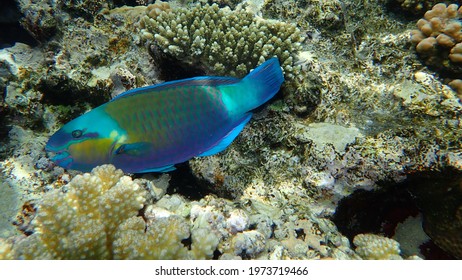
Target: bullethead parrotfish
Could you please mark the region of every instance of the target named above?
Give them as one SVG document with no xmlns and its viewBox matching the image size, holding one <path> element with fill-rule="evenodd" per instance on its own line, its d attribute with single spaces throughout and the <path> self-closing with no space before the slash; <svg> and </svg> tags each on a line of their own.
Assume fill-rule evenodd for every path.
<svg viewBox="0 0 462 280">
<path fill-rule="evenodd" d="M 188 160 L 194 157 L 208 156 L 221 152 L 234 140 L 251 118 L 253 110 L 271 99 L 279 90 L 284 78 L 278 59 L 274 57 L 261 64 L 242 79 L 228 77 L 202 76 L 133 89 L 120 94 L 110 101 L 88 112 L 66 124 L 54 134 L 50 138 L 46 145 L 46 151 L 56 153 L 52 160 L 58 165 L 64 168 L 78 170 L 86 172 L 99 165 L 110 163 L 128 173 L 163 172 L 174 170 L 174 165 Z"/>
</svg>

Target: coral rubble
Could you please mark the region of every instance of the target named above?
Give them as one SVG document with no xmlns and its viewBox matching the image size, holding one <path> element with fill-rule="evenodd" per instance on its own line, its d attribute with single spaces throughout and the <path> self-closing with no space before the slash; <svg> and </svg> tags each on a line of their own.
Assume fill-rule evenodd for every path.
<svg viewBox="0 0 462 280">
<path fill-rule="evenodd" d="M 460 173 L 462 169 L 462 125 L 460 43 L 460 5 L 439 3 L 427 12 L 412 35 L 413 48 L 409 34 L 416 23 L 406 17 L 400 18 L 385 4 L 397 2 L 412 13 L 421 14 L 436 2 L 411 0 L 350 0 L 182 1 L 41 1 L 21 0 L 22 24 L 41 44 L 33 47 L 20 43 L 0 51 L 0 88 L 3 92 L 0 109 L 0 187 L 8 189 L 9 203 L 0 202 L 8 211 L 2 212 L 0 236 L 0 258 L 7 259 L 386 259 L 417 258 L 406 242 L 411 226 L 401 226 L 398 236 L 359 231 L 351 235 L 341 232 L 333 222 L 339 201 L 358 191 L 382 190 L 422 171 Z M 196 158 L 169 174 L 148 174 L 132 176 L 105 164 L 86 174 L 55 167 L 43 150 L 47 137 L 63 123 L 127 90 L 179 76 L 200 74 L 242 77 L 261 62 L 273 56 L 278 56 L 287 79 L 280 93 L 269 104 L 255 111 L 249 124 L 226 150 L 213 156 Z M 460 257 L 459 234 L 460 224 L 430 216 L 425 227 L 437 244 L 455 257 Z M 141 7 L 115 6 L 137 2 Z"/>
</svg>

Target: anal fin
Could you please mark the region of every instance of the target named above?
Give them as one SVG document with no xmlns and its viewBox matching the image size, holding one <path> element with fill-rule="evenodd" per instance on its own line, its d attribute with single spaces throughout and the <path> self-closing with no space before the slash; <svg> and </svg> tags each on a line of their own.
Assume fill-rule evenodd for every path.
<svg viewBox="0 0 462 280">
<path fill-rule="evenodd" d="M 143 154 L 150 150 L 152 146 L 152 144 L 145 142 L 135 142 L 137 143 L 123 144 L 116 149 L 114 153 L 117 155 L 122 154 L 126 154 L 132 156 L 138 156 Z"/>
</svg>

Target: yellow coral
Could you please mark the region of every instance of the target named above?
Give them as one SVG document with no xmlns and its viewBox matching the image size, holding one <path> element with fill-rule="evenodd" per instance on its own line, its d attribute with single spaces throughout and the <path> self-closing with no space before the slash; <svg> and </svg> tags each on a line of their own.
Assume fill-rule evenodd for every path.
<svg viewBox="0 0 462 280">
<path fill-rule="evenodd" d="M 114 244 L 114 259 L 183 259 L 188 258 L 188 249 L 180 242 L 184 239 L 188 238 L 189 234 L 189 228 L 184 219 L 178 216 L 172 215 L 157 220 L 147 227 L 144 221 L 141 217 L 133 217 L 127 220 L 120 226 L 120 230 L 116 235 L 116 241 Z"/>
<path fill-rule="evenodd" d="M 38 207 L 37 215 L 34 221 L 35 231 L 31 236 L 16 240 L 0 241 L 0 259 L 187 259 L 192 258 L 203 259 L 212 257 L 220 239 L 204 219 L 197 219 L 205 223 L 194 222 L 192 233 L 190 231 L 191 224 L 182 216 L 174 214 L 168 210 L 152 205 L 145 208 L 143 217 L 139 216 L 140 210 L 144 207 L 146 191 L 130 178 L 110 164 L 94 168 L 91 173 L 78 175 L 65 187 L 68 191 L 55 190 L 48 193 L 44 196 Z M 183 242 L 191 236 L 191 251 Z"/>
<path fill-rule="evenodd" d="M 36 227 L 34 234 L 20 242 L 15 248 L 15 258 L 36 259 L 104 259 L 113 257 L 112 245 L 120 224 L 126 220 L 137 215 L 139 210 L 143 207 L 145 192 L 127 176 L 123 176 L 123 172 L 108 164 L 95 168 L 92 172 L 76 176 L 69 184 L 66 194 L 60 190 L 51 191 L 44 196 L 39 206 L 34 223 Z"/>
<path fill-rule="evenodd" d="M 220 240 L 218 236 L 214 233 L 211 228 L 207 227 L 203 227 L 201 228 L 197 228 L 192 230 L 192 244 L 191 249 L 192 247 L 191 253 L 193 259 L 207 259 L 213 257 L 213 254 L 218 245 Z"/>
<path fill-rule="evenodd" d="M 372 234 L 357 234 L 354 239 L 353 242 L 356 247 L 355 251 L 359 255 L 364 259 L 375 260 L 401 259 L 400 252 L 399 243 L 392 239 Z"/>
</svg>

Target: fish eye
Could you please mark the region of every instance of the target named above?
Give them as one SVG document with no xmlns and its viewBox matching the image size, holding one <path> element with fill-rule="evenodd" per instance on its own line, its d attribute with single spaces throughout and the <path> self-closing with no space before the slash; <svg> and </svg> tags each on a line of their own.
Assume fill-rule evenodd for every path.
<svg viewBox="0 0 462 280">
<path fill-rule="evenodd" d="M 83 133 L 82 130 L 77 130 L 79 129 L 72 131 L 72 133 L 71 133 L 73 138 L 79 138 L 81 137 Z"/>
</svg>

